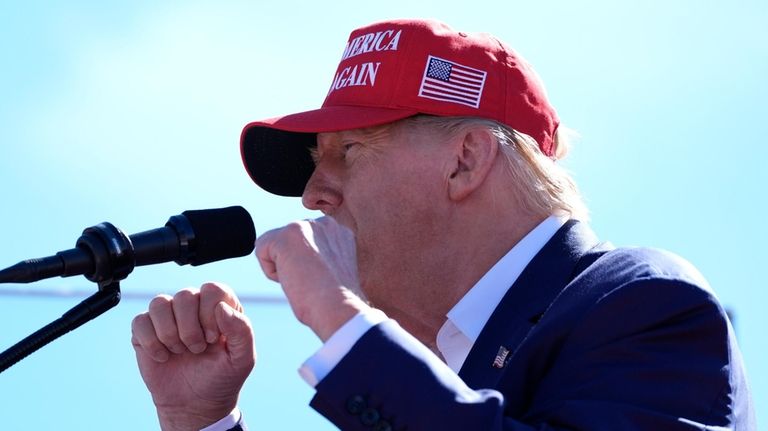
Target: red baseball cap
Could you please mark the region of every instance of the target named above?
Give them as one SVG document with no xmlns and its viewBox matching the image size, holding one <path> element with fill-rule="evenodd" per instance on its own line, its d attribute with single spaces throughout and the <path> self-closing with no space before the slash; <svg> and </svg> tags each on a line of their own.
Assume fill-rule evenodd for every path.
<svg viewBox="0 0 768 431">
<path fill-rule="evenodd" d="M 316 145 L 316 134 L 382 125 L 419 114 L 442 116 L 465 116 L 492 119 L 534 138 L 545 155 L 552 156 L 554 151 L 553 140 L 559 122 L 555 111 L 547 100 L 544 88 L 536 73 L 527 62 L 502 42 L 489 34 L 459 32 L 440 22 L 429 20 L 391 20 L 372 24 L 353 31 L 344 49 L 341 60 L 323 105 L 319 109 L 248 123 L 241 134 L 241 153 L 246 170 L 257 185 L 269 192 L 285 196 L 300 196 L 315 167 L 308 150 Z"/>
</svg>

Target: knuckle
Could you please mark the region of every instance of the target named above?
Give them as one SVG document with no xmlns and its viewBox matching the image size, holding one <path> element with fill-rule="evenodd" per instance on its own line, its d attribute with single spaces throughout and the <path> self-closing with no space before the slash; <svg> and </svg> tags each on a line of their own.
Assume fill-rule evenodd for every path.
<svg viewBox="0 0 768 431">
<path fill-rule="evenodd" d="M 211 282 L 203 285 L 202 289 L 201 310 L 202 316 L 204 319 L 207 315 L 216 304 L 223 301 L 231 305 L 237 304 L 239 302 L 235 293 L 230 287 L 221 283 Z M 212 321 L 213 317 L 211 312 L 210 318 Z"/>
<path fill-rule="evenodd" d="M 171 303 L 172 299 L 169 295 L 162 294 L 154 297 L 150 302 L 148 307 L 151 312 L 167 308 L 170 303 Z"/>
<path fill-rule="evenodd" d="M 203 335 L 201 329 L 198 328 L 194 329 L 181 329 L 178 335 L 180 339 L 184 344 L 189 345 L 200 343 L 204 341 Z"/>
<path fill-rule="evenodd" d="M 296 220 L 280 228 L 274 229 L 266 232 L 259 237 L 256 242 L 256 255 L 262 258 L 266 258 L 277 249 L 280 249 L 288 242 L 294 241 L 305 237 L 307 230 L 311 230 L 309 222 L 305 220 Z"/>
<path fill-rule="evenodd" d="M 315 240 L 316 232 L 314 231 L 312 222 L 307 220 L 300 220 L 291 223 L 284 228 L 282 239 L 282 244 L 289 249 L 303 248 L 309 245 L 314 244 Z"/>
<path fill-rule="evenodd" d="M 164 349 L 165 348 L 159 339 L 155 338 L 139 340 L 139 344 L 145 351 L 152 352 Z"/>
<path fill-rule="evenodd" d="M 256 243 L 256 247 L 257 249 L 261 248 L 265 245 L 264 244 L 268 243 L 275 234 L 275 230 L 273 229 L 274 230 L 270 230 L 263 233 L 257 238 Z"/>
<path fill-rule="evenodd" d="M 206 297 L 211 296 L 222 296 L 228 294 L 231 290 L 228 286 L 222 283 L 216 282 L 206 282 L 201 286 L 200 290 L 202 295 Z"/>
<path fill-rule="evenodd" d="M 198 294 L 197 289 L 191 288 L 180 289 L 173 297 L 173 302 L 177 304 L 188 304 L 195 301 Z"/>
<path fill-rule="evenodd" d="M 148 311 L 135 316 L 132 320 L 131 325 L 132 333 L 136 333 L 150 320 Z"/>
<path fill-rule="evenodd" d="M 282 230 L 286 235 L 291 236 L 303 236 L 306 229 L 309 228 L 309 222 L 302 220 L 298 220 L 300 221 L 295 221 L 290 223 L 285 226 Z"/>
<path fill-rule="evenodd" d="M 265 232 L 258 237 L 256 243 L 256 247 L 257 253 L 269 248 L 275 242 L 279 239 L 286 227 L 269 230 Z"/>
<path fill-rule="evenodd" d="M 172 335 L 167 335 L 166 329 L 156 327 L 153 323 L 151 317 L 147 311 L 134 317 L 131 326 L 132 331 L 131 338 L 131 342 L 135 349 L 139 349 L 147 353 L 156 360 L 158 352 L 166 352 L 166 347 L 178 344 L 178 340 Z"/>
<path fill-rule="evenodd" d="M 157 332 L 157 338 L 159 341 L 158 346 L 161 344 L 165 346 L 172 346 L 178 343 L 179 339 L 178 335 L 173 331 L 168 330 L 164 329 Z"/>
</svg>

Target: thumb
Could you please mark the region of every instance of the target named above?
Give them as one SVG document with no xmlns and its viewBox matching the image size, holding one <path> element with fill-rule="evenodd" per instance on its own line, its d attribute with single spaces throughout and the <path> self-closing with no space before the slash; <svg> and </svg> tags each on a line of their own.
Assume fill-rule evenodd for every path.
<svg viewBox="0 0 768 431">
<path fill-rule="evenodd" d="M 254 337 L 250 321 L 244 314 L 236 310 L 224 302 L 219 302 L 216 306 L 214 311 L 217 324 L 222 335 L 225 335 L 227 349 L 233 362 L 245 364 L 255 362 Z"/>
</svg>

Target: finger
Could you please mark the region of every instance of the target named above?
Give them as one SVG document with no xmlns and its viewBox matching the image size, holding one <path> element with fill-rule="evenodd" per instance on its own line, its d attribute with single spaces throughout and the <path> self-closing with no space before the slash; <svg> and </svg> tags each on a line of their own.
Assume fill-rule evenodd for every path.
<svg viewBox="0 0 768 431">
<path fill-rule="evenodd" d="M 165 362 L 169 359 L 170 353 L 162 342 L 157 338 L 155 330 L 148 312 L 146 312 L 136 316 L 133 320 L 131 325 L 132 331 L 132 343 L 138 355 L 142 353 L 146 354 L 155 361 L 160 362 Z"/>
<path fill-rule="evenodd" d="M 272 281 L 279 282 L 276 263 L 272 254 L 272 250 L 274 238 L 275 238 L 274 231 L 271 231 L 266 233 L 257 239 L 255 249 L 255 254 L 258 260 L 264 274 Z"/>
<path fill-rule="evenodd" d="M 186 349 L 179 337 L 175 318 L 171 303 L 173 299 L 168 295 L 159 295 L 151 300 L 148 309 L 149 316 L 157 339 L 170 351 L 177 354 L 183 353 Z"/>
<path fill-rule="evenodd" d="M 220 331 L 215 316 L 215 309 L 218 303 L 223 302 L 238 311 L 243 311 L 242 306 L 231 288 L 225 284 L 213 282 L 209 282 L 202 285 L 200 291 L 200 298 L 199 319 L 205 335 L 205 340 L 209 343 L 214 343 L 220 338 Z"/>
<path fill-rule="evenodd" d="M 230 355 L 232 363 L 238 364 L 244 368 L 251 368 L 255 365 L 256 353 L 254 347 L 254 338 L 251 325 L 249 319 L 241 312 L 231 307 L 223 302 L 219 302 L 215 308 L 215 314 L 217 323 L 222 333 L 226 339 L 227 349 Z"/>
<path fill-rule="evenodd" d="M 178 333 L 181 341 L 191 353 L 202 353 L 207 347 L 199 318 L 199 292 L 194 289 L 183 289 L 175 294 L 173 300 L 173 310 L 178 328 Z"/>
<path fill-rule="evenodd" d="M 319 251 L 326 265 L 342 284 L 360 296 L 363 296 L 359 284 L 357 269 L 356 247 L 354 233 L 349 229 L 341 225 L 329 217 L 323 217 L 310 221 Z"/>
</svg>

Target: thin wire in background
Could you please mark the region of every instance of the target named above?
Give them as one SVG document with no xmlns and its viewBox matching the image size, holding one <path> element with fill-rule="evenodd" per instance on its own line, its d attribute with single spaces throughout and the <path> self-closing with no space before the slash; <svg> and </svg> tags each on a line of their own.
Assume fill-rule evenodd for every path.
<svg viewBox="0 0 768 431">
<path fill-rule="evenodd" d="M 95 289 L 88 290 L 79 288 L 56 288 L 52 287 L 16 288 L 0 287 L 0 297 L 55 298 L 78 298 L 83 299 L 93 294 Z M 281 296 L 271 295 L 238 294 L 239 300 L 243 303 L 276 304 L 287 304 L 286 298 Z M 121 300 L 148 301 L 155 297 L 157 293 L 147 292 L 127 292 L 123 291 L 121 294 Z"/>
</svg>

